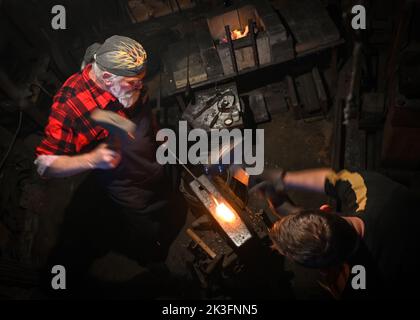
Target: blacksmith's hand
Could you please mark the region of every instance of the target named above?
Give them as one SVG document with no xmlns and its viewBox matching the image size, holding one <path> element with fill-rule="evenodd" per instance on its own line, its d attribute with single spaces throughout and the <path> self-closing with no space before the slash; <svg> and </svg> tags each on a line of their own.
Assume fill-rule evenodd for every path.
<svg viewBox="0 0 420 320">
<path fill-rule="evenodd" d="M 104 170 L 116 168 L 121 160 L 121 155 L 117 152 L 113 150 L 109 149 L 107 144 L 102 143 L 92 151 L 88 155 L 88 159 L 90 166 L 94 169 L 104 169 Z"/>
</svg>

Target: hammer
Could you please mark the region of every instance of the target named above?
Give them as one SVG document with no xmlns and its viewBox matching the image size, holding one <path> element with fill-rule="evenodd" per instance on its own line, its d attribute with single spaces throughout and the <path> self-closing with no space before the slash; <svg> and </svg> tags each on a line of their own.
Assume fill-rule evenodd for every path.
<svg viewBox="0 0 420 320">
<path fill-rule="evenodd" d="M 128 138 L 135 139 L 134 134 L 136 129 L 136 125 L 131 121 L 121 116 L 114 112 L 102 110 L 103 109 L 97 109 L 91 113 L 91 119 L 97 124 L 103 127 L 110 132 L 110 136 L 114 139 L 113 144 L 110 148 L 115 149 L 119 143 L 119 139 L 115 141 L 116 138 Z M 188 169 L 186 165 L 179 161 L 178 157 L 168 147 L 168 150 L 183 167 L 192 178 L 210 195 L 212 194 L 204 184 Z"/>
<path fill-rule="evenodd" d="M 131 139 L 135 139 L 134 133 L 136 129 L 136 125 L 130 120 L 121 116 L 114 112 L 100 109 L 95 109 L 91 115 L 91 119 L 97 124 L 109 131 L 110 136 L 111 140 L 111 144 L 110 148 L 113 149 L 117 148 L 120 144 L 121 139 L 126 139 L 127 137 Z"/>
</svg>

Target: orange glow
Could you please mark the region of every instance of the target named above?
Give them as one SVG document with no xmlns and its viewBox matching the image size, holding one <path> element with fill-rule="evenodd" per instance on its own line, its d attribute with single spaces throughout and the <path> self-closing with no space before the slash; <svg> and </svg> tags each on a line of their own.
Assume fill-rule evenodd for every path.
<svg viewBox="0 0 420 320">
<path fill-rule="evenodd" d="M 216 209 L 216 214 L 222 219 L 227 222 L 233 222 L 235 219 L 236 218 L 234 213 L 223 203 L 219 203 L 221 204 L 217 204 Z"/>
<path fill-rule="evenodd" d="M 244 31 L 243 32 L 239 29 L 234 29 L 236 30 L 231 31 L 231 38 L 232 40 L 236 40 L 247 36 L 249 32 L 249 28 L 250 27 L 246 26 Z M 227 38 L 222 38 L 221 42 L 226 43 L 228 42 Z"/>
<path fill-rule="evenodd" d="M 218 217 L 223 220 L 230 223 L 231 222 L 235 221 L 236 217 L 232 210 L 223 203 L 219 203 L 215 196 L 212 195 L 212 197 L 216 205 L 216 209 L 215 210 Z"/>
<path fill-rule="evenodd" d="M 239 39 L 248 35 L 249 31 L 249 27 L 247 25 L 243 33 L 241 30 L 236 29 L 231 32 L 231 36 L 232 40 L 234 40 Z"/>
</svg>

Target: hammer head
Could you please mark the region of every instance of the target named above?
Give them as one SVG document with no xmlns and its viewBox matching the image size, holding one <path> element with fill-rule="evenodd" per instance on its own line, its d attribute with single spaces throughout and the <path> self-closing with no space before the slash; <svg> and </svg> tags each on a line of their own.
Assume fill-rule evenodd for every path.
<svg viewBox="0 0 420 320">
<path fill-rule="evenodd" d="M 134 139 L 134 134 L 136 129 L 136 125 L 128 119 L 121 116 L 114 112 L 100 109 L 95 109 L 91 115 L 91 119 L 97 124 L 103 127 L 110 132 L 111 135 L 118 135 L 122 137 L 127 136 Z"/>
</svg>

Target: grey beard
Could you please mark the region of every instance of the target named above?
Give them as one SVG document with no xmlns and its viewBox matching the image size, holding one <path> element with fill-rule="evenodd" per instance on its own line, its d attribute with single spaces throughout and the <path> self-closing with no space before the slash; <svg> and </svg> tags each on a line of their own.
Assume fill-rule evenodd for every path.
<svg viewBox="0 0 420 320">
<path fill-rule="evenodd" d="M 122 95 L 124 96 L 118 97 L 117 97 L 119 101 L 124 107 L 125 108 L 129 108 L 133 106 L 137 101 L 140 95 L 140 92 L 138 91 L 134 91 L 133 93 Z"/>
<path fill-rule="evenodd" d="M 133 91 L 129 93 L 121 92 L 122 91 L 118 85 L 114 85 L 109 88 L 110 92 L 114 95 L 123 106 L 125 108 L 129 108 L 134 105 L 137 101 L 140 95 L 140 91 L 138 90 Z"/>
</svg>

